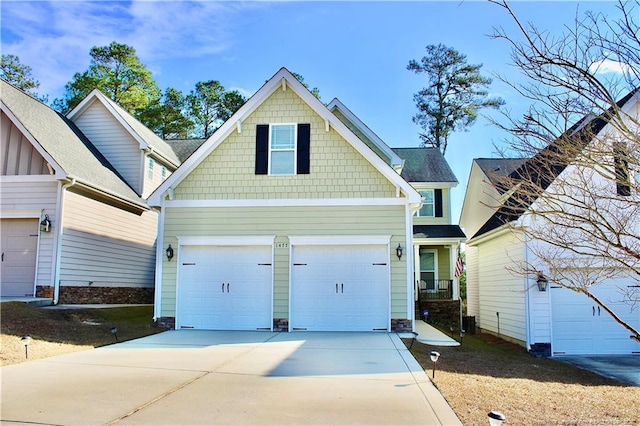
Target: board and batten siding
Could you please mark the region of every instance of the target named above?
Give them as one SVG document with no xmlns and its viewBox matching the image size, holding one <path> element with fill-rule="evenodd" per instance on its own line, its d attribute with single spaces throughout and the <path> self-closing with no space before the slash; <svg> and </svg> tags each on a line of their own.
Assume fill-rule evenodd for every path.
<svg viewBox="0 0 640 426">
<path fill-rule="evenodd" d="M 332 128 L 327 133 L 324 120 L 291 90 L 277 90 L 242 123 L 242 133 L 233 132 L 175 188 L 175 200 L 253 199 L 367 198 L 395 197 L 396 187 Z M 306 175 L 283 176 L 255 175 L 256 125 L 272 123 L 311 123 L 310 174 Z"/>
<path fill-rule="evenodd" d="M 341 235 L 349 236 L 366 235 L 392 235 L 389 259 L 391 267 L 391 318 L 407 318 L 407 281 L 405 261 L 398 261 L 393 248 L 400 243 L 404 246 L 406 239 L 404 206 L 328 206 L 324 207 L 277 207 L 175 208 L 167 207 L 165 212 L 164 245 L 170 244 L 174 247 L 178 247 L 178 237 L 195 236 L 245 236 L 276 235 L 275 243 L 289 243 L 288 236 Z M 287 318 L 289 299 L 289 265 L 290 245 L 274 248 L 274 318 Z M 163 256 L 162 307 L 161 316 L 175 316 L 176 296 L 176 270 L 178 262 L 168 260 Z"/>
<path fill-rule="evenodd" d="M 21 175 L 48 175 L 49 173 L 46 161 L 37 151 L 31 143 L 11 121 L 3 111 L 0 118 L 0 175 L 4 176 Z"/>
<path fill-rule="evenodd" d="M 114 207 L 67 190 L 65 195 L 64 210 L 65 218 L 62 245 L 62 255 L 60 269 L 60 286 L 83 286 L 90 285 L 98 287 L 153 287 L 155 266 L 155 243 L 157 231 L 157 212 L 144 212 L 141 216 L 118 209 Z"/>
<path fill-rule="evenodd" d="M 143 155 L 138 142 L 131 136 L 101 102 L 94 101 L 78 116 L 74 118 L 74 122 L 99 150 L 127 182 L 139 195 L 142 191 L 141 171 Z"/>
<path fill-rule="evenodd" d="M 58 182 L 52 177 L 44 176 L 42 181 L 29 182 L 7 181 L 0 179 L 0 209 L 2 216 L 7 215 L 15 216 L 18 211 L 42 211 L 42 215 L 47 214 L 52 224 L 52 232 L 41 232 L 38 244 L 36 286 L 52 286 L 54 262 L 53 262 L 56 227 L 59 223 L 59 219 L 56 214 L 57 210 Z"/>
<path fill-rule="evenodd" d="M 479 280 L 480 321 L 479 326 L 483 329 L 526 343 L 526 324 L 525 291 L 524 277 L 508 269 L 516 269 L 519 262 L 524 261 L 524 244 L 516 233 L 506 232 L 478 245 L 478 260 L 480 267 L 478 276 Z"/>
</svg>

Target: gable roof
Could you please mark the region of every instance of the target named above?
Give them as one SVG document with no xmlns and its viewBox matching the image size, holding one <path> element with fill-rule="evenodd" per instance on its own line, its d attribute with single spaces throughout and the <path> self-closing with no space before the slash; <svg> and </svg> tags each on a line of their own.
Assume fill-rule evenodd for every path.
<svg viewBox="0 0 640 426">
<path fill-rule="evenodd" d="M 415 189 L 399 176 L 397 172 L 376 154 L 345 125 L 294 76 L 286 68 L 282 68 L 273 76 L 237 111 L 218 129 L 171 175 L 149 196 L 148 201 L 151 205 L 157 206 L 161 205 L 163 194 L 170 188 L 178 184 L 187 176 L 234 131 L 241 131 L 243 119 L 251 114 L 273 93 L 277 90 L 292 90 L 317 114 L 325 121 L 325 126 L 333 128 L 384 176 L 406 195 L 409 203 L 417 205 L 421 204 L 421 198 Z"/>
<path fill-rule="evenodd" d="M 191 139 L 166 139 L 165 141 L 172 149 L 180 161 L 183 162 L 204 143 L 207 139 L 197 138 Z"/>
<path fill-rule="evenodd" d="M 383 159 L 396 170 L 401 170 L 403 163 L 403 159 L 398 156 L 386 143 L 336 97 L 326 106 L 330 111 L 335 114 L 338 112 L 349 122 L 344 124 L 348 126 L 350 124 L 375 146 L 371 147 L 374 151 L 379 151 Z M 341 116 L 337 115 L 339 119 Z M 366 143 L 368 141 L 362 141 Z"/>
<path fill-rule="evenodd" d="M 448 183 L 456 185 L 458 182 L 448 163 L 438 148 L 430 147 L 412 147 L 408 148 L 391 148 L 397 155 L 404 160 L 404 165 L 401 172 L 401 176 L 407 181 L 412 183 L 429 182 Z"/>
<path fill-rule="evenodd" d="M 180 161 L 178 157 L 168 144 L 115 102 L 110 99 L 97 89 L 95 89 L 85 98 L 70 112 L 66 115 L 69 119 L 74 120 L 82 114 L 92 103 L 97 101 L 103 104 L 105 107 L 124 128 L 139 144 L 140 149 L 147 149 L 170 165 L 176 168 L 180 165 Z"/>
<path fill-rule="evenodd" d="M 507 175 L 508 179 L 515 182 L 526 180 L 534 183 L 542 190 L 546 190 L 549 186 L 575 158 L 581 150 L 589 144 L 607 125 L 616 113 L 615 109 L 622 109 L 627 105 L 638 101 L 640 94 L 640 88 L 636 88 L 616 103 L 615 108 L 611 107 L 598 116 L 588 114 L 552 142 L 529 159 L 525 159 L 522 164 Z M 520 191 L 516 189 L 505 201 L 502 205 L 482 227 L 475 234 L 472 239 L 498 228 L 505 224 L 519 219 L 538 197 L 526 191 Z M 563 141 L 571 140 L 578 149 L 572 151 L 573 158 L 561 157 Z M 546 173 L 541 173 L 540 170 L 546 170 Z"/>
<path fill-rule="evenodd" d="M 63 179 L 76 180 L 76 184 L 111 198 L 116 198 L 136 211 L 149 209 L 143 200 L 129 187 L 116 170 L 78 128 L 63 115 L 4 81 L 0 79 L 0 102 L 2 109 L 21 130 L 37 150 L 51 165 L 55 170 L 56 178 Z"/>
<path fill-rule="evenodd" d="M 488 179 L 490 184 L 496 188 L 500 194 L 505 192 L 510 188 L 505 188 L 503 184 L 503 179 L 507 177 L 517 169 L 522 166 L 527 159 L 523 158 L 479 158 L 472 160 L 477 164 Z"/>
</svg>

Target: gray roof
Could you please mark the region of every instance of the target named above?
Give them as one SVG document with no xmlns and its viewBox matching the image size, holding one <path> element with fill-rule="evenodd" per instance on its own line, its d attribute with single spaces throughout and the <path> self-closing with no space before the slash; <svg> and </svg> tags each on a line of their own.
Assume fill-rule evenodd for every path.
<svg viewBox="0 0 640 426">
<path fill-rule="evenodd" d="M 174 152 L 177 156 L 180 162 L 183 162 L 204 143 L 206 139 L 195 138 L 193 139 L 170 139 L 164 140 L 168 145 Z"/>
<path fill-rule="evenodd" d="M 504 179 L 526 162 L 528 160 L 524 158 L 478 158 L 474 160 L 489 179 L 490 183 L 498 189 L 500 193 L 504 192 Z"/>
<path fill-rule="evenodd" d="M 417 182 L 449 182 L 456 183 L 458 182 L 456 178 L 444 157 L 438 148 L 426 147 L 416 147 L 414 148 L 391 148 L 397 155 L 405 161 L 401 176 L 408 182 L 416 183 Z"/>
<path fill-rule="evenodd" d="M 465 239 L 466 237 L 464 233 L 458 225 L 413 225 L 413 234 L 414 238 L 458 238 Z"/>
<path fill-rule="evenodd" d="M 155 151 L 175 166 L 179 166 L 181 162 L 176 154 L 170 146 L 152 131 L 116 103 L 107 97 L 103 95 L 104 100 L 110 104 L 121 118 L 129 125 L 133 132 L 134 132 Z"/>
<path fill-rule="evenodd" d="M 146 204 L 124 180 L 117 171 L 78 128 L 63 115 L 59 113 L 4 81 L 0 80 L 0 99 L 45 152 L 60 166 L 67 177 L 76 178 L 81 184 L 110 195 L 125 200 L 142 208 L 147 209 Z"/>
</svg>

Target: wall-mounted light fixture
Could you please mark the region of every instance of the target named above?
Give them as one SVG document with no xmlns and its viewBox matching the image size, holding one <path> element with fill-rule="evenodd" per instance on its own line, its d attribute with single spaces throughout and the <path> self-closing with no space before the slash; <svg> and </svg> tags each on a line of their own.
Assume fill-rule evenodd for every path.
<svg viewBox="0 0 640 426">
<path fill-rule="evenodd" d="M 174 251 L 170 243 L 168 247 L 166 250 L 166 254 L 168 261 L 172 261 L 171 260 L 174 256 Z"/>
<path fill-rule="evenodd" d="M 401 260 L 403 253 L 403 249 L 400 243 L 399 243 L 396 249 L 396 254 L 399 260 Z"/>
<path fill-rule="evenodd" d="M 48 215 L 46 213 L 44 217 L 44 218 L 40 223 L 40 231 L 43 232 L 50 232 L 51 230 L 51 222 Z"/>
<path fill-rule="evenodd" d="M 539 291 L 543 292 L 547 290 L 548 280 L 542 273 L 538 273 L 538 276 L 536 281 L 538 288 Z"/>
</svg>

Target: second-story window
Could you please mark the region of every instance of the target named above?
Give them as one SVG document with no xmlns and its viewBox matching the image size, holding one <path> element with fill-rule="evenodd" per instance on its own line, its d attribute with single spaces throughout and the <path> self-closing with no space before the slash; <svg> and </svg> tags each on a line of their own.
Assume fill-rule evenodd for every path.
<svg viewBox="0 0 640 426">
<path fill-rule="evenodd" d="M 154 160 L 151 158 L 149 158 L 148 161 L 148 171 L 147 175 L 149 179 L 153 179 L 154 175 Z"/>
<path fill-rule="evenodd" d="M 296 126 L 293 124 L 272 124 L 270 127 L 270 168 L 269 173 L 272 175 L 291 175 L 295 173 Z"/>
<path fill-rule="evenodd" d="M 435 208 L 434 195 L 434 191 L 432 188 L 427 190 L 420 190 L 419 192 L 422 198 L 423 205 L 418 212 L 418 217 L 434 217 Z"/>
</svg>

